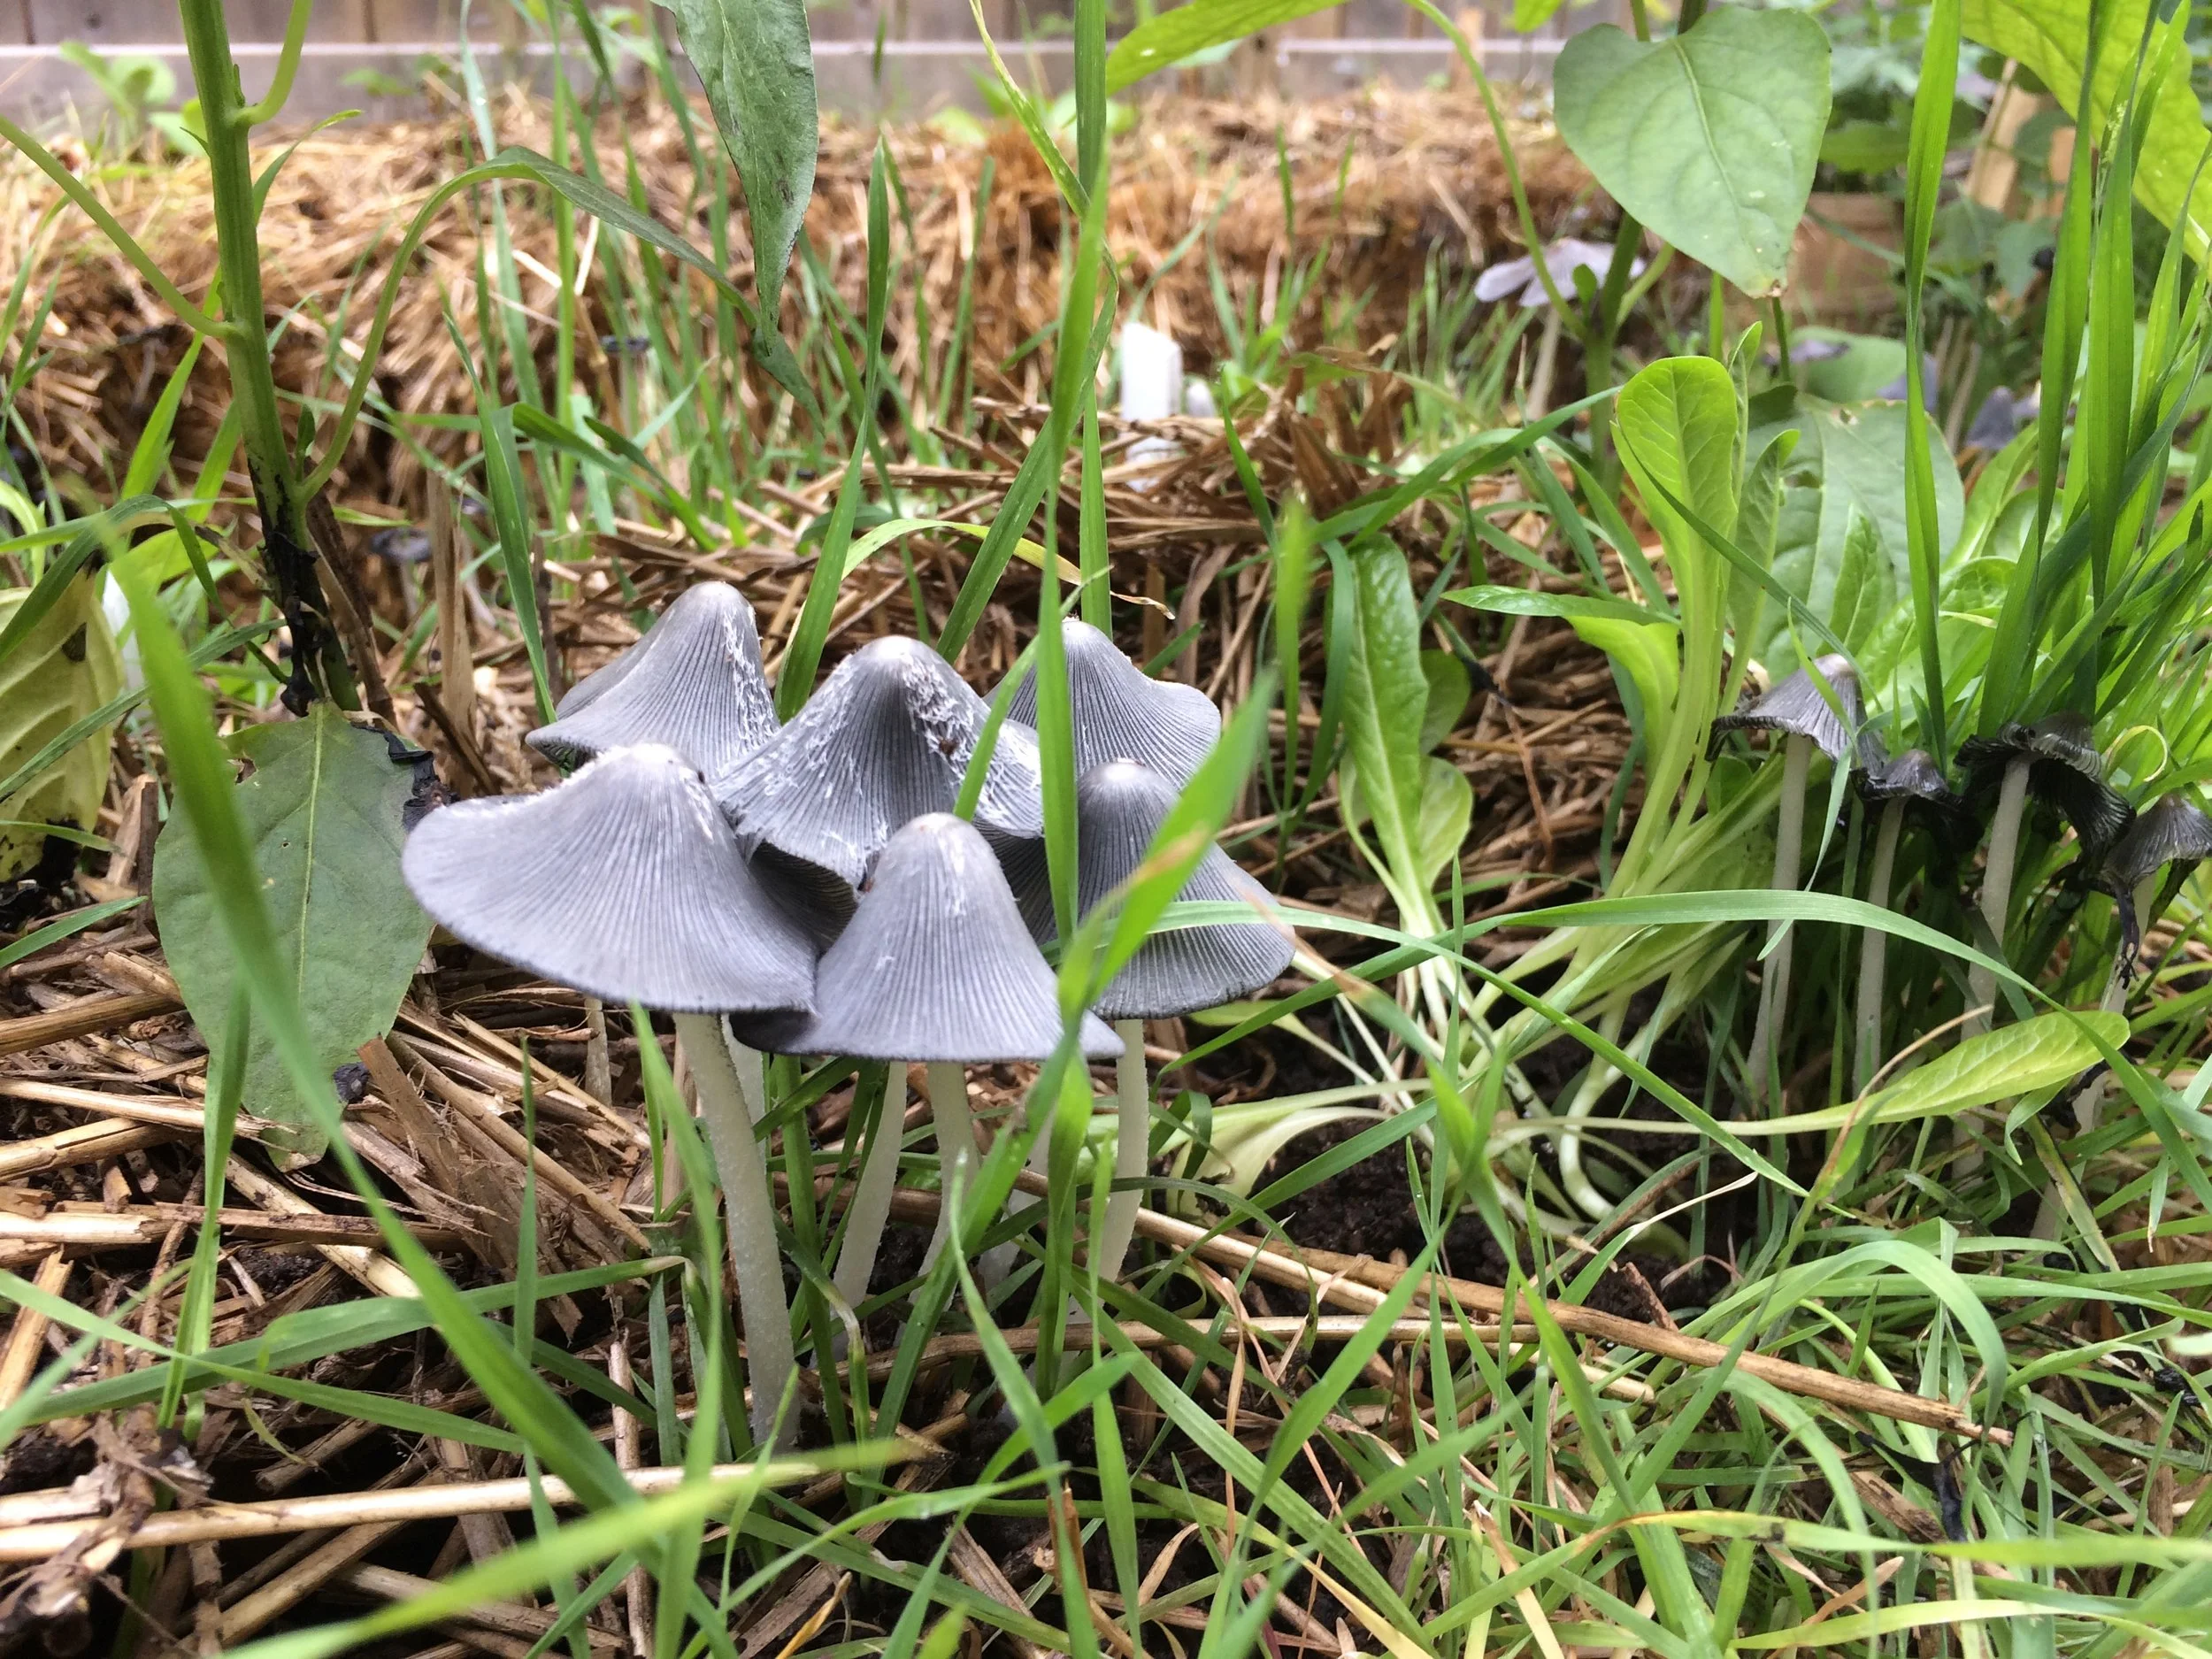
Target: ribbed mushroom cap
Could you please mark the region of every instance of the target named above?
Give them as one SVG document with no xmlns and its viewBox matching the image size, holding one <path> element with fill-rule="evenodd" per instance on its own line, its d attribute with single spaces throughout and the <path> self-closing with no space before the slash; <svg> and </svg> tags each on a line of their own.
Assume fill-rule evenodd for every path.
<svg viewBox="0 0 2212 1659">
<path fill-rule="evenodd" d="M 1968 775 L 1970 795 L 1993 791 L 2009 764 L 2024 757 L 2029 762 L 2028 787 L 2034 799 L 2057 810 L 2074 829 L 2088 861 L 2098 864 L 2128 828 L 2134 813 L 2126 800 L 2103 782 L 2103 762 L 2086 717 L 2062 710 L 2030 725 L 2008 723 L 1994 739 L 1971 738 L 1961 746 L 1958 759 Z"/>
<path fill-rule="evenodd" d="M 749 854 L 764 846 L 829 871 L 856 888 L 894 833 L 918 816 L 951 810 L 989 710 L 938 652 L 912 640 L 892 637 L 873 641 L 841 663 L 790 724 L 716 784 L 716 795 Z M 1043 833 L 1041 795 L 1033 735 L 1010 722 L 1001 726 L 977 810 L 976 823 L 1005 837 L 1032 839 Z"/>
<path fill-rule="evenodd" d="M 1220 710 L 1196 687 L 1152 680 L 1135 665 L 1104 633 L 1079 620 L 1068 618 L 1062 626 L 1073 719 L 1075 761 L 1078 775 L 1117 758 L 1139 762 L 1180 787 L 1193 776 L 1221 732 Z M 1025 675 L 1010 704 L 1009 718 L 1033 726 L 1036 718 L 1036 681 L 1033 671 Z"/>
<path fill-rule="evenodd" d="M 557 720 L 527 734 L 527 742 L 559 764 L 578 764 L 613 748 L 642 743 L 664 743 L 710 779 L 720 776 L 773 737 L 778 728 L 764 673 L 753 611 L 738 589 L 721 582 L 702 582 L 680 595 L 635 646 L 575 687 L 557 708 Z"/>
<path fill-rule="evenodd" d="M 2131 888 L 2169 863 L 2192 866 L 2212 855 L 2212 819 L 2178 790 L 2163 795 L 2133 819 L 2106 856 L 2103 869 L 2111 880 Z"/>
<path fill-rule="evenodd" d="M 1031 939 L 995 856 L 974 826 L 948 813 L 917 817 L 888 839 L 849 926 L 820 960 L 815 1018 L 776 1036 L 776 1045 L 787 1052 L 847 1055 L 864 1058 L 977 1064 L 1045 1059 L 1057 1048 L 1063 1032 L 1055 976 Z M 1087 1058 L 1110 1058 L 1121 1048 L 1110 1028 L 1087 1013 L 1079 1038 Z"/>
<path fill-rule="evenodd" d="M 1271 983 L 1289 964 L 1296 946 L 1286 926 L 1271 926 L 1257 913 L 1253 919 L 1155 932 L 1104 990 L 1094 1008 L 1105 1018 L 1168 1018 L 1250 995 Z M 1125 760 L 1094 767 L 1078 780 L 1078 912 L 1087 914 L 1134 872 L 1178 796 L 1175 787 L 1146 767 Z M 1176 897 L 1182 902 L 1225 902 L 1253 905 L 1267 915 L 1274 912 L 1270 896 L 1217 848 L 1209 849 Z M 1056 930 L 1041 843 L 1025 843 L 1005 856 L 1009 873 L 1033 935 L 1041 942 L 1055 937 Z"/>
<path fill-rule="evenodd" d="M 1861 754 L 1863 769 L 1858 784 L 1862 794 L 1869 801 L 1916 800 L 1947 811 L 1959 810 L 1964 799 L 1951 788 L 1940 763 L 1925 749 L 1910 749 L 1892 758 L 1863 745 Z"/>
<path fill-rule="evenodd" d="M 733 836 L 696 772 L 670 748 L 657 745 L 614 749 L 542 795 L 462 802 L 430 813 L 410 835 L 403 853 L 405 879 L 426 911 L 462 941 L 533 973 L 612 1002 L 634 1000 L 670 1013 L 811 1010 L 816 953 L 806 936 L 755 882 Z"/>
<path fill-rule="evenodd" d="M 1839 760 L 1851 749 L 1854 734 L 1864 723 L 1864 713 L 1857 676 L 1848 658 L 1836 653 L 1816 657 L 1814 665 L 1842 709 L 1842 718 L 1830 704 L 1810 670 L 1801 668 L 1755 701 L 1749 708 L 1713 719 L 1711 730 L 1716 743 L 1720 734 L 1735 729 L 1765 729 L 1809 738 L 1832 760 Z"/>
</svg>

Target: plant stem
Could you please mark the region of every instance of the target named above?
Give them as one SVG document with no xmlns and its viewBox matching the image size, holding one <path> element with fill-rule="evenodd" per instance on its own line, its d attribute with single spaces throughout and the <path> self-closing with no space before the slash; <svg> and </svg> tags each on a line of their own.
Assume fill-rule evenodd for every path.
<svg viewBox="0 0 2212 1659">
<path fill-rule="evenodd" d="M 923 1258 L 924 1271 L 933 1266 L 956 1227 L 955 1187 L 964 1189 L 972 1183 L 976 1165 L 974 1133 L 964 1067 L 940 1061 L 927 1064 L 927 1089 L 935 1125 L 941 1171 L 940 1210 L 936 1227 Z"/>
<path fill-rule="evenodd" d="M 2009 761 L 2001 781 L 1999 801 L 1993 821 L 1979 907 L 1995 951 L 2001 954 L 2029 776 L 2029 762 L 2024 757 Z M 1987 1010 L 1970 1018 L 1962 1031 L 1964 1038 L 1987 1032 L 1993 1021 L 1996 979 L 1993 971 L 1978 966 L 1970 969 L 1968 999 L 1970 1008 Z"/>
<path fill-rule="evenodd" d="M 1881 1037 L 1887 934 L 1879 929 L 1866 929 L 1863 934 L 1855 1018 L 1855 1093 L 1863 1095 L 1879 1070 L 1883 1060 Z M 1904 805 L 1902 797 L 1886 802 L 1879 821 L 1870 867 L 1866 902 L 1878 908 L 1887 909 Z"/>
<path fill-rule="evenodd" d="M 219 331 L 261 524 L 267 577 L 292 637 L 293 671 L 284 700 L 296 715 L 317 695 L 327 695 L 345 709 L 358 706 L 354 684 L 321 589 L 306 518 L 307 502 L 281 417 L 267 340 L 257 243 L 258 204 L 249 146 L 250 110 L 245 108 L 220 0 L 180 0 L 181 20 L 202 112 L 215 227 L 222 317 Z"/>
<path fill-rule="evenodd" d="M 752 1432 L 758 1445 L 771 1446 L 780 1409 L 796 1367 L 770 1187 L 739 1072 L 725 1038 L 725 1021 L 713 1015 L 676 1014 L 674 1024 L 695 1085 L 699 1107 L 723 1189 L 734 1285 L 744 1330 Z M 795 1423 L 787 1425 L 783 1440 L 791 1440 Z"/>
<path fill-rule="evenodd" d="M 895 1086 L 887 1081 L 849 1205 L 844 1237 L 832 1280 L 847 1303 L 856 1307 L 864 1298 L 887 1225 L 902 1148 L 905 1088 L 902 1079 Z"/>
<path fill-rule="evenodd" d="M 1150 1091 L 1141 1019 L 1116 1020 L 1115 1029 L 1124 1046 L 1117 1063 L 1118 1110 L 1114 1168 L 1116 1183 L 1138 1180 L 1147 1171 L 1150 1111 Z M 1113 1190 L 1108 1196 L 1102 1228 L 1091 1256 L 1102 1283 L 1117 1278 L 1126 1255 L 1143 1195 L 1140 1190 Z"/>
<path fill-rule="evenodd" d="M 1777 921 L 1769 926 L 1768 970 L 1762 975 L 1758 1009 L 1748 1062 L 1752 1097 L 1763 1102 L 1766 1097 L 1777 1010 L 1786 1009 L 1793 941 L 1787 921 Z M 1793 891 L 1797 888 L 1803 826 L 1805 788 L 1812 746 L 1810 739 L 1793 734 L 1787 740 L 1770 887 L 1777 892 Z"/>
</svg>

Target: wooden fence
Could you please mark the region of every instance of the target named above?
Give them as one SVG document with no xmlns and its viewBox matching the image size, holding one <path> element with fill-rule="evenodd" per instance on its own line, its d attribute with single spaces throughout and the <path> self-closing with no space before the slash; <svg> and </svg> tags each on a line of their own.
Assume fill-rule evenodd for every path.
<svg viewBox="0 0 2212 1659">
<path fill-rule="evenodd" d="M 967 0 L 835 0 L 811 12 L 823 106 L 851 115 L 915 114 L 948 102 L 975 105 L 978 73 L 987 72 Z M 162 0 L 0 0 L 0 110 L 41 120 L 96 115 L 103 98 L 94 80 L 57 53 L 63 42 L 79 42 L 111 60 L 130 53 L 160 58 L 189 91 L 177 7 Z M 455 57 L 464 38 L 460 0 L 315 0 L 303 62 L 288 113 L 309 118 L 350 107 L 386 119 L 419 111 L 419 100 L 390 90 L 418 84 L 426 60 Z M 1402 0 L 1346 0 L 1337 7 L 1273 31 L 1256 52 L 1263 73 L 1291 96 L 1325 96 L 1379 78 L 1410 84 L 1451 71 L 1450 42 Z M 1530 36 L 1514 35 L 1499 11 L 1461 14 L 1478 26 L 1487 71 L 1506 80 L 1548 80 L 1551 57 L 1570 28 L 1614 18 L 1619 0 L 1594 0 Z M 1055 85 L 1066 81 L 1068 0 L 984 0 L 986 14 L 1001 42 L 1021 41 L 1032 71 Z M 492 78 L 530 78 L 549 62 L 543 42 L 529 41 L 505 0 L 477 0 L 468 9 L 465 37 Z M 288 0 L 227 0 L 233 41 L 250 95 L 268 79 L 289 9 Z M 659 19 L 648 0 L 637 8 Z"/>
</svg>

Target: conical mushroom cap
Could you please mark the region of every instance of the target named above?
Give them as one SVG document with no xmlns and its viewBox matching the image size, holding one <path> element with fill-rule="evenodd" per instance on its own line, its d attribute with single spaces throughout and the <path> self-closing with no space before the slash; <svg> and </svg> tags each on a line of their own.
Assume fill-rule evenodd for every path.
<svg viewBox="0 0 2212 1659">
<path fill-rule="evenodd" d="M 795 719 L 716 785 L 716 795 L 749 854 L 764 845 L 829 871 L 856 888 L 862 884 L 874 858 L 900 827 L 921 815 L 950 811 L 989 710 L 940 654 L 911 639 L 887 638 L 872 642 L 840 664 Z M 977 810 L 976 823 L 1009 838 L 1033 838 L 1043 833 L 1041 794 L 1033 736 L 1009 722 L 1001 727 Z"/>
<path fill-rule="evenodd" d="M 1859 785 L 1863 796 L 1870 801 L 1917 800 L 1947 810 L 1956 810 L 1963 805 L 1962 797 L 1952 790 L 1940 763 L 1928 751 L 1919 749 L 1909 749 L 1892 758 L 1862 749 L 1863 771 Z"/>
<path fill-rule="evenodd" d="M 1973 737 L 1961 746 L 1958 758 L 1969 775 L 1970 791 L 1980 795 L 1996 787 L 2009 764 L 2024 757 L 2029 761 L 2029 791 L 2036 800 L 2055 809 L 2072 826 L 2090 863 L 2099 863 L 2128 828 L 2134 814 L 2126 800 L 2103 782 L 2103 759 L 2095 744 L 2091 722 L 2081 714 L 2062 710 L 2030 725 L 2008 722 L 1993 740 Z"/>
<path fill-rule="evenodd" d="M 1073 720 L 1075 762 L 1078 776 L 1116 758 L 1139 762 L 1179 787 L 1188 782 L 1220 733 L 1219 710 L 1196 687 L 1152 680 L 1135 665 L 1104 633 L 1079 620 L 1068 618 L 1062 626 Z M 1036 681 L 1033 671 L 1024 677 L 1010 703 L 1009 718 L 1033 726 L 1036 719 Z"/>
<path fill-rule="evenodd" d="M 1801 668 L 1762 696 L 1747 709 L 1713 719 L 1711 729 L 1715 741 L 1724 732 L 1744 728 L 1778 731 L 1809 739 L 1832 760 L 1839 760 L 1850 750 L 1855 732 L 1865 723 L 1857 674 L 1847 657 L 1832 654 L 1816 658 L 1814 665 L 1840 705 L 1845 718 L 1839 718 L 1809 670 Z"/>
<path fill-rule="evenodd" d="M 657 745 L 614 749 L 542 795 L 462 802 L 430 813 L 410 835 L 403 853 L 405 879 L 426 910 L 462 941 L 538 975 L 611 1002 L 635 1001 L 670 1013 L 811 1010 L 815 953 L 804 933 L 757 886 L 727 825 L 695 771 L 671 749 Z"/>
<path fill-rule="evenodd" d="M 2212 856 L 2212 819 L 2178 790 L 2163 795 L 2137 817 L 2115 843 L 2104 862 L 2108 876 L 2131 888 L 2169 863 L 2193 865 Z"/>
<path fill-rule="evenodd" d="M 778 1036 L 777 1045 L 787 1052 L 848 1055 L 860 1058 L 977 1064 L 1045 1059 L 1057 1048 L 1063 1033 L 1055 976 L 1032 941 L 992 849 L 972 826 L 949 814 L 933 813 L 914 818 L 888 839 L 849 926 L 820 960 L 815 1018 Z M 1088 1058 L 1111 1058 L 1121 1048 L 1110 1029 L 1087 1013 L 1083 1019 L 1080 1047 Z"/>
<path fill-rule="evenodd" d="M 720 777 L 777 733 L 773 703 L 764 677 L 752 609 L 737 589 L 722 582 L 702 582 L 680 595 L 635 646 L 574 687 L 558 706 L 555 722 L 529 733 L 526 741 L 559 764 L 579 764 L 612 748 L 645 743 L 666 744 L 709 778 Z"/>
<path fill-rule="evenodd" d="M 1286 926 L 1271 926 L 1256 913 L 1253 919 L 1155 932 L 1103 991 L 1094 1008 L 1105 1018 L 1167 1018 L 1250 995 L 1269 985 L 1289 965 L 1296 945 Z M 1078 783 L 1078 912 L 1087 915 L 1134 872 L 1178 796 L 1176 787 L 1145 766 L 1125 761 L 1098 766 L 1083 774 Z M 1217 847 L 1209 849 L 1176 897 L 1181 902 L 1238 902 L 1273 914 L 1270 896 Z M 1005 858 L 1026 922 L 1040 942 L 1052 939 L 1056 930 L 1041 843 L 1025 843 Z"/>
</svg>

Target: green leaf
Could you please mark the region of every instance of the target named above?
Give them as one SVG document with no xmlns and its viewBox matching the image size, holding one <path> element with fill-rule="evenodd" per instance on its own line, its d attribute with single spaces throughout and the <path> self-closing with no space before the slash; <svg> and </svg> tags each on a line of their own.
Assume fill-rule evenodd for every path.
<svg viewBox="0 0 2212 1659">
<path fill-rule="evenodd" d="M 1544 26 L 1559 10 L 1564 0 L 1515 0 L 1511 23 L 1517 32 L 1525 34 Z"/>
<path fill-rule="evenodd" d="M 1473 795 L 1471 784 L 1463 774 L 1444 759 L 1431 756 L 1423 760 L 1420 796 L 1416 829 L 1415 860 L 1419 886 L 1425 890 L 1435 889 L 1443 870 L 1456 857 L 1471 824 Z"/>
<path fill-rule="evenodd" d="M 1583 620 L 1602 618 L 1634 625 L 1655 625 L 1671 631 L 1675 624 L 1645 607 L 1622 599 L 1547 592 L 1494 585 L 1479 585 L 1448 591 L 1443 597 L 1472 608 L 1499 614 L 1554 618 L 1578 623 Z"/>
<path fill-rule="evenodd" d="M 1609 616 L 1589 616 L 1571 618 L 1575 633 L 1586 643 L 1606 653 L 1630 677 L 1641 703 L 1646 751 L 1655 754 L 1663 749 L 1679 687 L 1680 667 L 1678 648 L 1678 631 L 1673 623 L 1641 622 Z"/>
<path fill-rule="evenodd" d="M 1156 71 L 1167 68 L 1201 50 L 1234 42 L 1266 27 L 1329 9 L 1337 0 L 1196 0 L 1141 23 L 1117 43 L 1106 63 L 1106 90 L 1116 92 Z"/>
<path fill-rule="evenodd" d="M 1827 131 L 1820 145 L 1819 160 L 1840 171 L 1865 174 L 1886 173 L 1901 165 L 1907 157 L 1908 134 L 1893 122 L 1861 119 L 1839 122 Z"/>
<path fill-rule="evenodd" d="M 1904 404 L 1891 403 L 1840 407 L 1799 396 L 1788 419 L 1754 429 L 1750 439 L 1755 449 L 1779 431 L 1794 430 L 1800 440 L 1785 473 L 1787 483 L 1771 567 L 1776 580 L 1849 642 L 1856 643 L 1837 609 L 1841 597 L 1851 597 L 1855 618 L 1867 607 L 1886 614 L 1910 591 L 1911 569 L 1903 488 L 1908 426 Z M 1935 488 L 1939 538 L 1946 548 L 1955 541 L 1964 516 L 1964 497 L 1959 474 L 1939 433 L 1931 422 L 1927 442 Z M 1770 606 L 1755 652 L 1770 674 L 1787 674 L 1797 664 L 1786 613 Z M 1871 542 L 1859 556 L 1871 560 L 1857 574 L 1858 591 L 1847 595 L 1842 581 L 1855 526 Z"/>
<path fill-rule="evenodd" d="M 2147 70 L 2140 88 L 2143 143 L 2134 176 L 2134 197 L 2170 227 L 2183 211 L 2208 134 L 2189 78 L 2190 53 L 2162 53 L 2161 44 L 2176 22 L 2155 23 L 2146 41 L 2147 0 L 2096 0 L 2099 42 L 2089 111 L 2079 109 L 2092 8 L 2088 0 L 1963 0 L 1959 17 L 1965 35 L 2029 68 L 2090 137 L 2101 139 L 2116 107 L 2137 82 L 2139 50 Z M 2208 222 L 2212 220 L 2212 183 L 2200 183 L 2190 211 L 2186 235 L 2192 254 L 2202 258 L 2208 246 Z"/>
<path fill-rule="evenodd" d="M 1885 1120 L 1950 1114 L 2062 1084 L 2101 1062 L 2101 1053 L 2092 1034 L 2115 1048 L 2128 1041 L 2129 1025 L 2124 1014 L 2102 1010 L 2081 1013 L 2049 1012 L 1971 1037 L 1860 1103 L 1859 1110 Z"/>
<path fill-rule="evenodd" d="M 119 656 L 100 602 L 101 579 L 96 574 L 72 578 L 0 664 L 0 778 L 12 778 L 58 737 L 116 698 L 121 682 Z M 108 783 L 111 721 L 96 727 L 98 741 L 77 741 L 0 800 L 0 879 L 12 879 L 37 864 L 48 839 L 36 825 L 51 824 L 88 831 L 94 827 Z M 0 620 L 11 620 L 32 602 L 35 589 L 17 588 L 0 593 Z"/>
<path fill-rule="evenodd" d="M 1653 43 L 1639 42 L 1609 24 L 1571 36 L 1560 54 L 1555 73 L 1555 105 L 1562 137 L 1627 213 L 1754 297 L 1777 296 L 1784 287 L 1793 233 L 1806 208 L 1830 106 L 1829 44 L 1820 26 L 1805 12 L 1723 7 L 1709 11 L 1686 35 Z"/>
<path fill-rule="evenodd" d="M 1356 624 L 1348 639 L 1332 641 L 1333 649 L 1342 652 L 1346 675 L 1345 728 L 1349 756 L 1356 771 L 1361 803 L 1371 818 L 1388 872 L 1409 888 L 1398 896 L 1408 899 L 1417 871 L 1422 776 L 1419 721 L 1414 712 L 1426 707 L 1427 684 L 1421 664 L 1419 615 L 1405 555 L 1394 545 L 1378 541 L 1349 555 Z"/>
<path fill-rule="evenodd" d="M 723 143 L 740 175 L 748 210 L 760 298 L 760 327 L 774 331 L 782 283 L 813 188 L 819 140 L 812 50 L 804 0 L 670 0 L 684 49 L 706 92 Z"/>
<path fill-rule="evenodd" d="M 1421 668 L 1428 687 L 1418 744 L 1424 753 L 1432 752 L 1456 726 L 1472 694 L 1472 680 L 1466 667 L 1453 652 L 1424 649 L 1420 656 Z"/>
<path fill-rule="evenodd" d="M 413 772 L 394 762 L 381 735 L 353 726 L 325 703 L 301 720 L 251 728 L 236 745 L 255 762 L 255 772 L 234 789 L 257 864 L 283 966 L 299 996 L 318 1065 L 325 1074 L 352 1059 L 361 1044 L 388 1031 L 429 937 L 430 926 L 401 879 L 402 813 L 410 795 Z M 153 895 L 168 961 L 189 1010 L 206 1033 L 222 1030 L 236 972 L 217 917 L 209 872 L 188 817 L 173 816 L 157 843 Z M 323 1144 L 283 1067 L 265 1022 L 255 1021 L 250 1040 L 242 1110 L 290 1126 L 287 1153 L 303 1160 L 319 1155 Z"/>
</svg>

